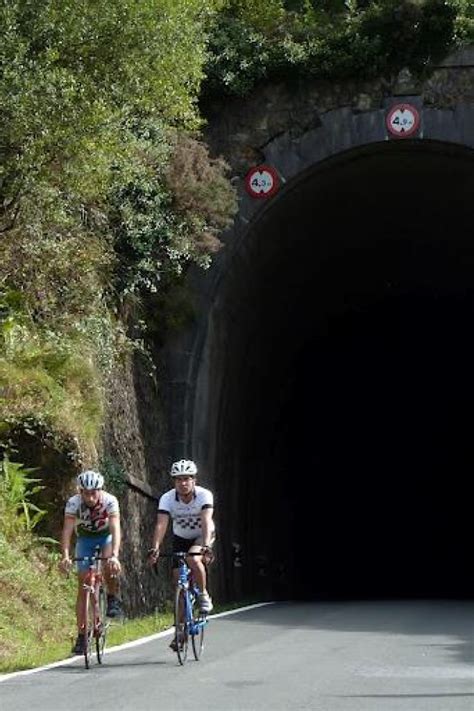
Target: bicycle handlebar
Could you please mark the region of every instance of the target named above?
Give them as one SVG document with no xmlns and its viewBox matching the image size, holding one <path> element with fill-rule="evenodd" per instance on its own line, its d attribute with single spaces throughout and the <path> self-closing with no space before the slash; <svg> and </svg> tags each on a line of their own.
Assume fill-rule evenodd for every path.
<svg viewBox="0 0 474 711">
<path fill-rule="evenodd" d="M 183 559 L 188 556 L 202 556 L 204 552 L 179 552 L 163 553 L 159 552 L 158 557 L 174 558 L 179 558 Z"/>
<path fill-rule="evenodd" d="M 90 561 L 94 561 L 101 560 L 105 561 L 109 560 L 111 556 L 107 557 L 97 556 L 85 556 L 81 557 L 75 557 L 71 559 L 72 562 L 85 561 L 89 560 Z"/>
</svg>

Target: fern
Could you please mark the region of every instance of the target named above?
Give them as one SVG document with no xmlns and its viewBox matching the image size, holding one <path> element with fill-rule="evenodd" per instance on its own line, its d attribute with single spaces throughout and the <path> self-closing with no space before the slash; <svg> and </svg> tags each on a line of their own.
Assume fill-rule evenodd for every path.
<svg viewBox="0 0 474 711">
<path fill-rule="evenodd" d="M 45 487 L 39 484 L 41 480 L 30 476 L 36 469 L 24 467 L 21 463 L 13 462 L 5 455 L 0 465 L 0 501 L 1 527 L 6 536 L 25 531 L 32 532 L 42 518 L 46 515 L 46 511 L 39 508 L 31 499 Z"/>
</svg>

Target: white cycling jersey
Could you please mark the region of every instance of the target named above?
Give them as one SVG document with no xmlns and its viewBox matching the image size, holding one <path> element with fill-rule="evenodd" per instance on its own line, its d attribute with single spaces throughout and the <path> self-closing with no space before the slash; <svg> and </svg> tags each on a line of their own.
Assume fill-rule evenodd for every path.
<svg viewBox="0 0 474 711">
<path fill-rule="evenodd" d="M 201 511 L 208 508 L 213 508 L 213 496 L 212 492 L 196 484 L 193 497 L 189 503 L 182 502 L 174 488 L 161 496 L 158 505 L 158 512 L 167 514 L 172 518 L 173 533 L 178 536 L 185 539 L 194 539 L 199 537 L 202 532 L 201 519 Z"/>
<path fill-rule="evenodd" d="M 89 536 L 102 535 L 109 532 L 109 515 L 119 514 L 119 504 L 117 499 L 114 495 L 101 490 L 98 502 L 92 509 L 86 506 L 80 494 L 73 495 L 67 502 L 65 508 L 65 514 L 76 517 L 76 532 L 78 536 L 84 535 Z"/>
</svg>

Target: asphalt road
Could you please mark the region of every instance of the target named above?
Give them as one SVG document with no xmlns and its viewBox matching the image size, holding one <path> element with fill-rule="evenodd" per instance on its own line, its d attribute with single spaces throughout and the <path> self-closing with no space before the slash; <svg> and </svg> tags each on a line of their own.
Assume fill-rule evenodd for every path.
<svg viewBox="0 0 474 711">
<path fill-rule="evenodd" d="M 465 711 L 474 709 L 474 601 L 345 601 L 328 603 L 281 603 L 253 609 L 222 617 L 211 617 L 207 631 L 207 644 L 201 662 L 191 660 L 182 668 L 168 646 L 171 638 L 167 636 L 126 649 L 109 652 L 102 667 L 95 665 L 86 672 L 82 660 L 29 675 L 0 677 L 0 709 L 19 711 L 71 711 L 96 708 L 102 711 L 214 711 Z"/>
</svg>

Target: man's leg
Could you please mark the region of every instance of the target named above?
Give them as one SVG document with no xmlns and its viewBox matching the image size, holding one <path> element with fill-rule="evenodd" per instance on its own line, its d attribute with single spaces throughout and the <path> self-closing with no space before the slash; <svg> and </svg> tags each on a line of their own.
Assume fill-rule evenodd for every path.
<svg viewBox="0 0 474 711">
<path fill-rule="evenodd" d="M 107 595 L 107 610 L 106 615 L 111 618 L 118 617 L 121 613 L 121 604 L 118 596 L 119 588 L 119 582 L 118 577 L 111 574 L 109 566 L 106 561 L 102 561 L 103 565 L 102 567 Z M 102 547 L 101 552 L 101 556 L 109 558 L 112 554 L 112 546 L 111 541 L 108 540 Z"/>
<path fill-rule="evenodd" d="M 78 586 L 76 604 L 76 616 L 78 633 L 84 632 L 86 620 L 85 616 L 86 614 L 86 600 L 88 591 L 84 587 L 85 580 L 87 575 L 87 571 L 82 571 L 78 573 Z"/>
<path fill-rule="evenodd" d="M 207 589 L 207 572 L 201 555 L 197 556 L 193 555 L 188 558 L 188 563 L 193 572 L 195 580 L 201 592 L 199 599 L 199 603 L 200 611 L 206 614 L 212 611 L 213 605 L 211 598 Z M 196 553 L 201 552 L 202 544 L 199 539 L 196 539 L 195 544 L 190 547 L 189 552 Z M 212 543 L 215 542 L 213 538 Z"/>
<path fill-rule="evenodd" d="M 75 654 L 81 654 L 84 652 L 85 638 L 86 611 L 86 602 L 88 591 L 83 587 L 88 573 L 88 561 L 77 561 L 78 584 L 76 602 L 77 637 L 71 652 Z M 75 557 L 78 558 L 91 555 L 89 548 L 88 541 L 82 537 L 77 539 L 75 553 Z"/>
<path fill-rule="evenodd" d="M 187 562 L 193 573 L 194 578 L 200 591 L 203 592 L 207 592 L 206 585 L 206 570 L 201 555 L 192 555 L 187 558 Z M 201 546 L 192 546 L 189 550 L 190 553 L 201 553 Z"/>
<path fill-rule="evenodd" d="M 76 602 L 77 637 L 74 645 L 72 649 L 72 653 L 77 654 L 81 654 L 84 652 L 85 638 L 85 608 L 87 592 L 83 586 L 87 573 L 88 572 L 80 572 L 78 575 L 78 586 Z"/>
</svg>

